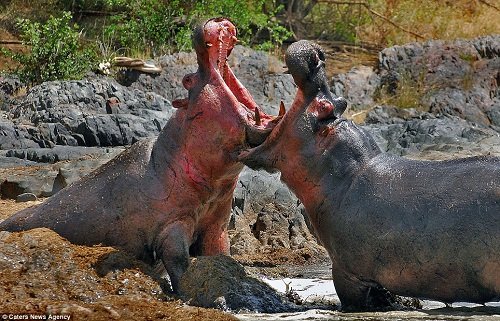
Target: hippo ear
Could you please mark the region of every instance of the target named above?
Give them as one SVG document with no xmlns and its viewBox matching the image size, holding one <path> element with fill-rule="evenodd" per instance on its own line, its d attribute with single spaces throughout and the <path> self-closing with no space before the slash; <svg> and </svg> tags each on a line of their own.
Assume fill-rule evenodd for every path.
<svg viewBox="0 0 500 321">
<path fill-rule="evenodd" d="M 315 70 L 316 72 L 320 69 L 324 67 L 325 65 L 324 56 L 322 60 L 321 56 L 317 53 L 316 53 L 315 57 L 316 67 L 315 65 Z"/>
<path fill-rule="evenodd" d="M 346 109 L 347 107 L 347 102 L 343 97 L 339 97 L 334 99 L 333 100 L 333 104 L 335 108 L 334 109 L 333 113 L 335 117 L 336 118 L 340 118 Z"/>
</svg>

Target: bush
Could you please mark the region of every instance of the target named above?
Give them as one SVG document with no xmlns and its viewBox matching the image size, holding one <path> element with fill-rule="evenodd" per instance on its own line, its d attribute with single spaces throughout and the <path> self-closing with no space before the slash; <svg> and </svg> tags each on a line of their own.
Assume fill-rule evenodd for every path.
<svg viewBox="0 0 500 321">
<path fill-rule="evenodd" d="M 124 11 L 111 17 L 111 22 L 106 28 L 106 35 L 114 37 L 118 47 L 124 47 L 133 52 L 148 52 L 154 56 L 174 51 L 191 49 L 191 30 L 197 23 L 208 18 L 223 16 L 231 19 L 238 28 L 240 43 L 263 49 L 269 49 L 280 44 L 291 35 L 288 30 L 278 24 L 277 20 L 273 18 L 278 8 L 266 8 L 266 0 L 251 0 L 247 1 L 233 0 L 214 0 L 188 1 L 138 0 L 126 3 L 119 0 L 109 0 L 108 5 L 124 5 Z M 268 12 L 263 14 L 263 10 Z"/>
<path fill-rule="evenodd" d="M 4 50 L 12 59 L 20 64 L 20 67 L 15 71 L 20 77 L 23 82 L 30 84 L 38 84 L 46 81 L 57 80 L 80 79 L 84 74 L 92 69 L 96 60 L 95 53 L 92 49 L 83 49 L 80 43 L 80 33 L 76 24 L 71 25 L 71 14 L 65 11 L 59 18 L 51 17 L 43 24 L 25 19 L 20 19 L 16 24 L 20 31 L 20 35 L 24 45 L 30 48 L 27 53 L 14 53 Z"/>
<path fill-rule="evenodd" d="M 131 1 L 124 3 L 116 0 L 109 3 L 111 5 L 123 5 L 122 12 L 111 17 L 111 23 L 105 27 L 105 34 L 109 37 L 113 38 L 117 43 L 117 47 L 123 47 L 128 49 L 128 51 L 151 52 L 152 55 L 158 55 L 169 51 L 169 49 L 175 47 L 174 42 L 176 31 L 179 29 L 177 25 L 179 16 L 182 16 L 183 10 L 178 0 L 171 1 L 155 0 L 141 0 Z"/>
<path fill-rule="evenodd" d="M 258 49 L 268 50 L 281 45 L 283 41 L 292 36 L 291 32 L 279 24 L 275 17 L 277 12 L 283 7 L 266 6 L 266 0 L 251 0 L 247 1 L 231 0 L 202 0 L 192 3 L 190 9 L 187 13 L 188 21 L 185 28 L 193 28 L 196 23 L 209 18 L 222 16 L 230 19 L 236 26 L 238 30 L 238 38 L 241 44 L 254 47 Z M 188 43 L 186 38 L 181 39 L 177 38 L 177 44 L 181 49 L 190 48 L 190 39 Z M 181 32 L 180 35 L 186 34 L 188 31 Z"/>
</svg>

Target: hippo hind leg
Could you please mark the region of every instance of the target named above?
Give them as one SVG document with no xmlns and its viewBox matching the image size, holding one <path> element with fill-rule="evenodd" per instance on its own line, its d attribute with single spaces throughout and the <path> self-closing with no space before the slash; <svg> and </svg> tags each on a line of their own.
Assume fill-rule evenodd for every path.
<svg viewBox="0 0 500 321">
<path fill-rule="evenodd" d="M 333 280 L 337 293 L 342 305 L 342 311 L 346 312 L 363 311 L 383 311 L 395 309 L 397 302 L 396 296 L 375 282 L 368 282 L 362 281 L 357 278 L 342 271 L 336 271 L 335 266 L 333 269 Z"/>
</svg>

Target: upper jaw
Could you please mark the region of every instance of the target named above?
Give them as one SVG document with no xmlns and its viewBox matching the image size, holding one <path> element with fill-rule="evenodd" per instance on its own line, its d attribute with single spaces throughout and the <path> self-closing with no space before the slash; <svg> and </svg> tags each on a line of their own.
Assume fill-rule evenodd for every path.
<svg viewBox="0 0 500 321">
<path fill-rule="evenodd" d="M 299 41 L 289 46 L 285 58 L 288 69 L 298 87 L 298 90 L 291 108 L 286 113 L 283 118 L 266 140 L 256 147 L 248 149 L 239 154 L 239 159 L 246 164 L 251 166 L 252 162 L 259 163 L 256 159 L 260 159 L 260 163 L 265 163 L 262 158 L 270 156 L 269 153 L 278 142 L 284 131 L 297 129 L 297 123 L 304 115 L 311 119 L 315 124 L 315 133 L 320 132 L 326 126 L 330 127 L 338 125 L 345 119 L 342 115 L 347 107 L 347 102 L 343 97 L 334 98 L 329 90 L 325 69 L 325 57 L 322 50 L 318 45 L 308 41 Z"/>
<path fill-rule="evenodd" d="M 237 116 L 244 125 L 245 129 L 245 143 L 249 146 L 256 146 L 263 142 L 270 133 L 282 116 L 271 116 L 261 111 L 248 91 L 240 82 L 233 73 L 227 63 L 227 59 L 238 40 L 236 27 L 226 18 L 215 18 L 207 21 L 203 26 L 202 33 L 203 31 L 202 43 L 198 43 L 195 47 L 198 55 L 207 54 L 207 58 L 202 63 L 206 64 L 211 75 L 217 78 L 225 84 L 229 92 L 235 97 L 238 102 L 234 106 Z"/>
</svg>

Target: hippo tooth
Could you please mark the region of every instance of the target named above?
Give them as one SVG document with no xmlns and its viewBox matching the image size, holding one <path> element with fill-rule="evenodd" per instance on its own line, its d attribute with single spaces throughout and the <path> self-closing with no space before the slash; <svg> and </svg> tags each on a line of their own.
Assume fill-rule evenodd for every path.
<svg viewBox="0 0 500 321">
<path fill-rule="evenodd" d="M 285 106 L 283 101 L 280 101 L 280 107 L 278 116 L 284 116 L 286 112 Z"/>
<path fill-rule="evenodd" d="M 211 47 L 214 45 L 212 43 L 208 42 L 206 42 L 205 45 L 207 48 Z"/>
<path fill-rule="evenodd" d="M 255 110 L 255 124 L 258 126 L 262 125 L 261 124 L 261 118 L 260 111 L 258 107 L 256 107 Z"/>
</svg>

